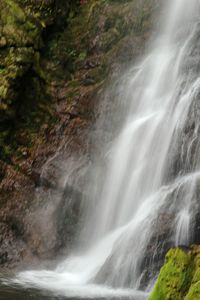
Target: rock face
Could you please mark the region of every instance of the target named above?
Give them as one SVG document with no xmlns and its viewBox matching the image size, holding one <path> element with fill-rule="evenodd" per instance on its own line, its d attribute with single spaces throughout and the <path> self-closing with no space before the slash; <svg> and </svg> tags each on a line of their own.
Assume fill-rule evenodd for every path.
<svg viewBox="0 0 200 300">
<path fill-rule="evenodd" d="M 149 300 L 183 300 L 196 300 L 200 299 L 200 246 L 192 246 L 191 249 L 180 248 L 172 249 L 167 253 L 165 263 L 161 270 L 154 288 Z"/>
<path fill-rule="evenodd" d="M 159 8 L 158 1 L 154 0 L 118 1 L 93 0 L 89 1 L 44 0 L 6 0 L 0 2 L 0 266 L 5 267 L 16 267 L 23 262 L 36 261 L 41 258 L 49 258 L 57 253 L 64 247 L 70 248 L 80 221 L 80 206 L 85 196 L 82 191 L 88 171 L 92 163 L 93 141 L 88 133 L 93 125 L 98 113 L 95 107 L 99 104 L 106 80 L 111 80 L 110 74 L 117 78 L 127 66 L 145 51 L 145 42 L 149 37 L 153 22 L 152 14 Z M 111 100 L 108 104 L 107 116 L 108 124 L 115 108 Z M 100 139 L 97 132 L 95 132 L 95 138 Z"/>
</svg>

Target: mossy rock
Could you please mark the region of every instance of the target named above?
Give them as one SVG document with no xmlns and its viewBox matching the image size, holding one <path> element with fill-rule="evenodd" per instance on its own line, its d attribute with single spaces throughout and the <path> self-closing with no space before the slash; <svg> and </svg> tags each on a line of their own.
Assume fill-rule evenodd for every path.
<svg viewBox="0 0 200 300">
<path fill-rule="evenodd" d="M 192 280 L 191 285 L 187 294 L 184 300 L 199 300 L 200 298 L 200 246 L 193 246 L 192 249 L 193 254 L 195 258 L 194 260 L 195 264 L 194 272 Z"/>
<path fill-rule="evenodd" d="M 134 35 L 140 34 L 138 28 L 145 31 L 150 26 L 143 21 L 147 13 L 147 21 L 152 9 L 151 0 L 133 1 L 119 1 L 89 0 L 82 6 L 79 0 L 6 0 L 0 2 L 0 103 L 0 131 L 11 130 L 9 134 L 2 135 L 1 144 L 6 150 L 6 157 L 9 152 L 7 146 L 11 145 L 12 151 L 16 151 L 18 142 L 13 139 L 9 141 L 9 136 L 15 137 L 19 130 L 31 132 L 30 136 L 37 131 L 44 120 L 47 124 L 51 118 L 46 106 L 51 107 L 51 82 L 72 81 L 66 92 L 67 101 L 72 101 L 76 96 L 82 94 L 80 90 L 84 87 L 101 83 L 108 77 L 110 67 L 123 38 L 129 36 L 131 31 Z M 30 144 L 34 143 L 32 137 Z"/>
<path fill-rule="evenodd" d="M 4 38 L 4 47 L 7 46 L 23 47 L 28 46 L 32 46 L 35 48 L 39 47 L 41 41 L 40 36 L 40 32 L 41 28 L 34 21 L 27 17 L 25 13 L 21 8 L 15 1 L 9 0 L 5 0 L 0 3 L 0 15 L 1 25 L 0 30 L 1 34 Z"/>
<path fill-rule="evenodd" d="M 9 112 L 13 110 L 13 106 L 17 96 L 16 88 L 20 78 L 22 78 L 27 71 L 32 67 L 41 74 L 38 61 L 38 50 L 41 44 L 41 27 L 28 17 L 21 7 L 13 0 L 7 0 L 0 2 L 0 31 L 1 35 L 0 52 L 0 98 L 1 104 L 0 109 L 0 113 L 4 112 L 5 120 L 14 115 Z M 4 119 L 3 115 L 1 116 L 1 123 Z"/>
<path fill-rule="evenodd" d="M 161 270 L 156 283 L 149 300 L 200 300 L 200 263 L 199 256 L 196 254 L 199 253 L 200 247 L 194 245 L 188 252 L 180 248 L 172 249 L 167 253 L 165 263 Z M 198 252 L 195 251 L 198 249 Z"/>
<path fill-rule="evenodd" d="M 44 93 L 41 88 L 35 88 L 36 85 L 33 86 L 32 93 L 35 99 L 31 99 L 30 89 L 26 96 L 24 92 L 26 90 L 27 78 L 29 77 L 29 84 L 34 80 L 43 82 L 45 79 L 45 75 L 40 64 L 40 52 L 43 45 L 42 36 L 43 27 L 39 19 L 30 15 L 26 9 L 26 3 L 31 1 L 25 1 L 9 0 L 4 1 L 0 1 L 0 45 L 0 129 L 1 133 L 0 140 L 0 157 L 5 160 L 11 157 L 15 151 L 17 145 L 14 139 L 14 131 L 20 126 L 22 126 L 22 120 L 26 119 L 30 119 L 30 114 L 32 109 L 37 110 L 39 115 L 41 109 L 36 107 L 38 106 L 38 101 Z M 31 127 L 35 127 L 34 122 L 30 122 Z M 42 82 L 38 85 L 42 88 Z M 43 119 L 45 119 L 45 115 L 43 112 Z M 24 121 L 25 125 L 28 121 Z M 23 115 L 20 114 L 25 111 Z"/>
</svg>

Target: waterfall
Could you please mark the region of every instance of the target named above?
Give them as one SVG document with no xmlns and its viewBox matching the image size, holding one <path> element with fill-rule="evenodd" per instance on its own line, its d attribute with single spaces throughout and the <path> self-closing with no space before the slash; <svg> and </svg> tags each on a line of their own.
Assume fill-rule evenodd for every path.
<svg viewBox="0 0 200 300">
<path fill-rule="evenodd" d="M 97 178 L 91 182 L 96 186 L 100 185 L 92 195 L 94 204 L 92 211 L 92 217 L 85 221 L 86 242 L 81 252 L 81 240 L 78 250 L 64 260 L 53 270 L 43 270 L 20 272 L 13 281 L 25 286 L 31 286 L 50 290 L 71 297 L 99 297 L 130 296 L 134 299 L 146 299 L 147 287 L 156 274 L 155 262 L 169 246 L 189 244 L 192 240 L 192 232 L 196 213 L 198 209 L 198 186 L 200 178 L 198 148 L 198 136 L 200 132 L 197 108 L 200 94 L 200 79 L 199 75 L 200 57 L 200 25 L 198 21 L 200 5 L 199 0 L 169 0 L 164 9 L 166 18 L 162 23 L 158 36 L 150 46 L 147 54 L 137 67 L 130 68 L 122 78 L 127 82 L 118 88 L 124 91 L 122 100 L 127 112 L 120 131 L 114 139 L 105 157 L 107 167 L 101 179 Z"/>
</svg>

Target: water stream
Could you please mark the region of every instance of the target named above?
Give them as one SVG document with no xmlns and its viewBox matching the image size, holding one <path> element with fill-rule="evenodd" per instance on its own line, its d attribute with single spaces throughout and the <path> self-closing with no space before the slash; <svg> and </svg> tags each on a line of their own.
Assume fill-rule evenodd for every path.
<svg viewBox="0 0 200 300">
<path fill-rule="evenodd" d="M 137 67 L 132 68 L 125 74 L 126 82 L 123 101 L 127 107 L 128 112 L 117 138 L 113 141 L 107 156 L 107 164 L 102 185 L 94 196 L 96 205 L 93 204 L 92 217 L 86 219 L 85 226 L 88 247 L 81 248 L 81 239 L 77 251 L 63 261 L 53 270 L 47 270 L 27 271 L 19 273 L 12 281 L 16 286 L 51 291 L 56 295 L 71 298 L 116 298 L 147 299 L 151 284 L 155 278 L 154 265 L 156 259 L 167 245 L 189 245 L 192 239 L 193 221 L 198 207 L 197 194 L 198 184 L 200 179 L 199 162 L 198 156 L 195 152 L 199 130 L 199 123 L 194 120 L 192 134 L 183 139 L 188 123 L 188 118 L 191 114 L 200 93 L 200 79 L 198 69 L 200 65 L 200 39 L 199 8 L 200 4 L 198 0 L 170 0 L 163 4 L 166 17 L 154 43 L 150 45 L 148 53 Z M 4 282 L 5 286 L 11 283 L 10 279 Z M 195 164 L 191 163 L 194 156 Z M 98 185 L 98 179 L 93 184 Z"/>
</svg>

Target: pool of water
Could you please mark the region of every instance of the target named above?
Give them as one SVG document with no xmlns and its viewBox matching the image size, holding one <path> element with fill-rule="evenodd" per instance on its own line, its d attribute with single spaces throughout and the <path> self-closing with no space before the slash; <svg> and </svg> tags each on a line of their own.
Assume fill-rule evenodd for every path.
<svg viewBox="0 0 200 300">
<path fill-rule="evenodd" d="M 63 300 L 67 298 L 60 297 L 55 295 L 51 295 L 51 294 L 46 292 L 34 290 L 35 289 L 24 289 L 16 286 L 4 285 L 0 285 L 0 300 L 60 300 L 62 299 Z"/>
<path fill-rule="evenodd" d="M 105 296 L 107 295 L 96 297 L 92 297 L 88 295 L 88 297 L 82 296 L 80 292 L 79 297 L 71 297 L 60 295 L 58 295 L 52 292 L 50 292 L 46 290 L 40 290 L 32 288 L 24 288 L 18 285 L 12 284 L 4 284 L 0 283 L 0 300 L 145 300 L 148 298 L 141 295 L 137 295 L 133 294 L 132 296 Z"/>
</svg>

